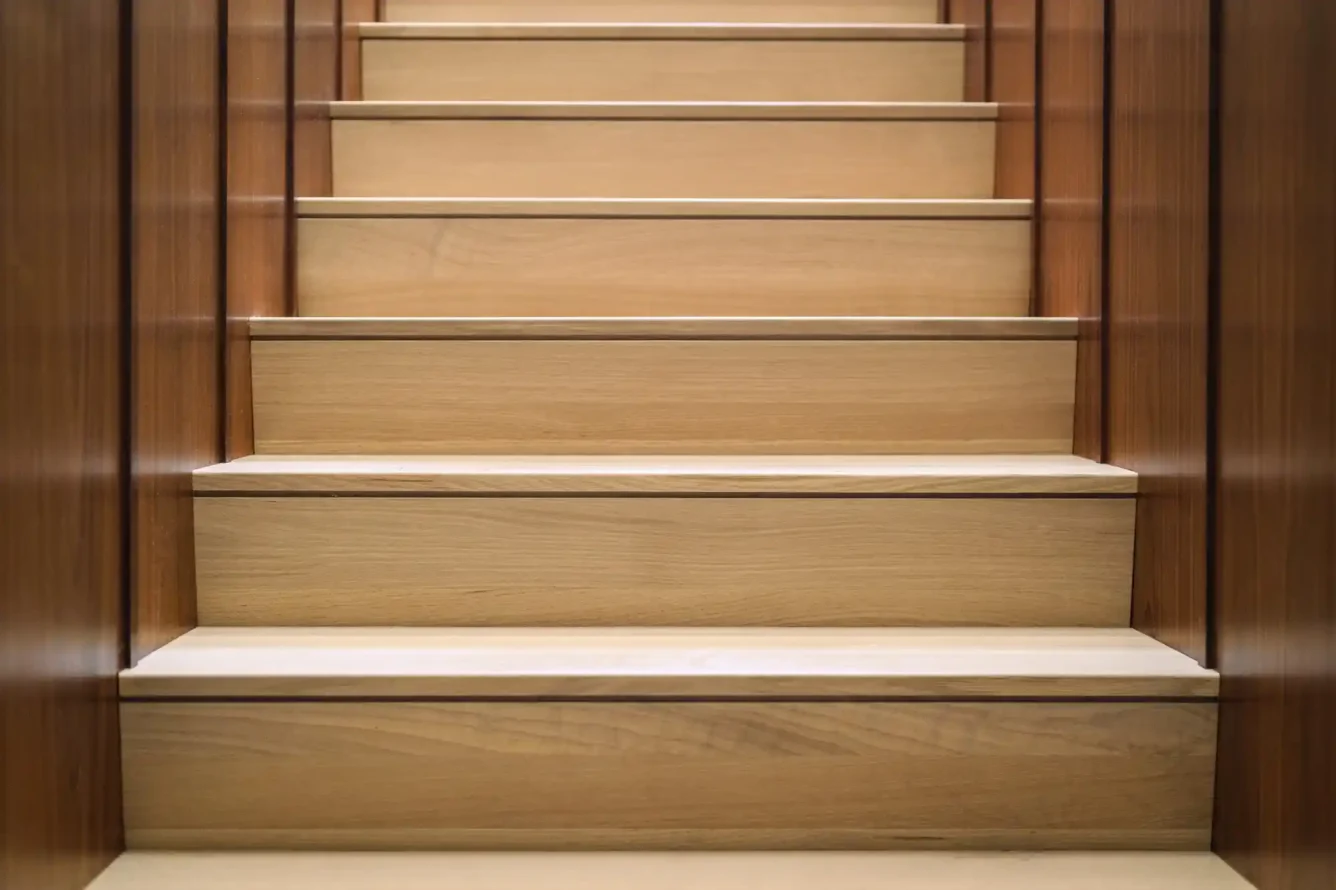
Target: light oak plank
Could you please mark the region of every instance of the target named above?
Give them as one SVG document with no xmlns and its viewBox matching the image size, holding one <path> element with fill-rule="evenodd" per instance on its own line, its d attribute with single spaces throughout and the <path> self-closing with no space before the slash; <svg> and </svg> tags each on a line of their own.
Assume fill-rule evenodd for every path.
<svg viewBox="0 0 1336 890">
<path fill-rule="evenodd" d="M 734 199 L 698 198 L 464 198 L 407 196 L 395 198 L 363 197 L 299 197 L 295 205 L 300 217 L 328 217 L 571 218 L 627 218 L 742 219 L 878 219 L 921 220 L 957 219 L 1030 220 L 1034 202 L 1021 199 L 982 199 L 756 198 Z"/>
<path fill-rule="evenodd" d="M 639 703 L 133 702 L 122 705 L 125 817 L 129 845 L 338 849 L 355 836 L 365 849 L 502 848 L 526 843 L 551 849 L 776 846 L 837 843 L 840 832 L 860 846 L 896 846 L 949 833 L 948 845 L 1029 849 L 1139 845 L 1206 850 L 1209 841 L 1216 721 L 1211 703 L 904 702 L 900 703 Z"/>
<path fill-rule="evenodd" d="M 995 122 L 979 120 L 922 121 L 810 120 L 429 120 L 333 120 L 334 193 L 341 196 L 384 197 L 440 195 L 463 197 L 575 197 L 858 198 L 985 198 L 993 196 Z"/>
<path fill-rule="evenodd" d="M 425 498 L 197 498 L 195 516 L 199 622 L 207 626 L 840 626 L 981 625 L 1027 627 L 1127 627 L 1131 605 L 1132 540 L 1135 509 L 1133 499 L 881 498 Z"/>
<path fill-rule="evenodd" d="M 442 890 L 442 882 L 474 890 L 679 890 L 740 890 L 758 886 L 770 890 L 812 890 L 815 886 L 842 890 L 983 890 L 1250 890 L 1250 885 L 1214 855 L 1200 852 L 896 853 L 802 852 L 680 853 L 427 853 L 133 852 L 120 856 L 89 890 L 342 890 L 392 887 L 396 890 Z"/>
<path fill-rule="evenodd" d="M 648 39 L 603 34 L 594 28 L 588 39 L 539 33 L 538 39 L 477 39 L 363 39 L 363 97 L 368 100 L 646 101 L 651 100 L 820 102 L 825 101 L 908 102 L 962 102 L 964 97 L 964 45 L 960 40 L 879 38 L 877 34 L 842 40 L 831 34 L 803 41 L 790 34 L 722 39 L 710 34 L 671 40 L 672 30 L 659 28 L 667 33 Z"/>
<path fill-rule="evenodd" d="M 388 22 L 364 22 L 357 25 L 360 38 L 390 40 L 558 40 L 581 39 L 628 40 L 802 40 L 961 41 L 965 39 L 967 27 L 955 24 L 908 24 L 792 23 L 776 22 L 742 23 L 692 22 L 687 23 L 635 22 L 554 23 L 542 22 L 403 23 Z"/>
<path fill-rule="evenodd" d="M 938 21 L 938 0 L 647 0 L 510 0 L 482 3 L 470 0 L 385 0 L 384 19 L 390 22 L 522 22 L 721 22 L 934 23 Z"/>
<path fill-rule="evenodd" d="M 265 340 L 701 340 L 769 340 L 1042 341 L 1073 340 L 1077 332 L 1077 319 L 1049 317 L 985 318 L 813 316 L 809 317 L 741 316 L 589 317 L 504 317 L 255 318 L 248 322 L 251 338 Z"/>
<path fill-rule="evenodd" d="M 331 117 L 345 121 L 450 121 L 488 119 L 544 121 L 557 120 L 598 121 L 631 120 L 650 122 L 683 121 L 797 121 L 808 122 L 847 121 L 874 122 L 974 122 L 995 121 L 999 114 L 996 103 L 934 102 L 817 101 L 483 101 L 472 100 L 430 101 L 338 101 L 330 104 Z"/>
<path fill-rule="evenodd" d="M 257 341 L 252 352 L 257 453 L 302 454 L 737 454 L 1068 453 L 1071 449 L 1075 344 L 1058 341 Z"/>
<path fill-rule="evenodd" d="M 1171 697 L 1214 698 L 1219 676 L 1180 653 L 1131 629 L 897 628 L 865 629 L 809 628 L 539 628 L 200 628 L 165 645 L 119 676 L 123 697 L 386 698 L 449 698 L 562 696 L 595 699 L 610 697 L 859 697 L 888 698 Z"/>
<path fill-rule="evenodd" d="M 1069 495 L 1134 495 L 1138 477 L 1131 471 L 1069 455 L 705 456 L 427 456 L 270 456 L 251 456 L 194 471 L 194 492 L 202 494 L 394 493 L 423 495 L 545 493 L 590 494 L 879 494 L 904 496 L 956 494 Z"/>
</svg>

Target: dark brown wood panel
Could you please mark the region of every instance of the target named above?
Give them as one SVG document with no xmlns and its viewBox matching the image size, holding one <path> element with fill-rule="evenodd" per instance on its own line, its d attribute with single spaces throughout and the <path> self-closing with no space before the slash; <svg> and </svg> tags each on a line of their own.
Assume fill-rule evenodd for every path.
<svg viewBox="0 0 1336 890">
<path fill-rule="evenodd" d="M 965 100 L 970 101 L 987 101 L 989 97 L 988 85 L 989 53 L 988 15 L 989 0 L 949 0 L 946 14 L 948 23 L 960 24 L 967 26 L 966 51 L 966 71 Z"/>
<path fill-rule="evenodd" d="M 1038 80 L 1038 50 L 1039 0 L 992 0 L 991 50 L 989 55 L 991 100 L 999 104 L 997 135 L 996 197 L 1027 199 L 1035 197 L 1036 171 L 1036 107 Z"/>
<path fill-rule="evenodd" d="M 85 886 L 122 848 L 116 679 L 120 656 L 123 575 L 121 283 L 119 3 L 115 0 L 5 0 L 0 3 L 0 518 L 0 861 L 0 887 L 15 890 L 76 890 Z"/>
<path fill-rule="evenodd" d="M 340 63 L 341 79 L 341 89 L 340 96 L 343 100 L 354 101 L 362 98 L 361 44 L 358 34 L 358 25 L 362 22 L 372 22 L 378 20 L 377 0 L 342 0 L 343 37 Z"/>
<path fill-rule="evenodd" d="M 190 472 L 221 459 L 220 356 L 220 211 L 219 0 L 134 0 L 132 342 L 132 655 L 136 660 L 195 625 L 195 583 Z"/>
<path fill-rule="evenodd" d="M 227 9 L 227 248 L 226 293 L 227 305 L 226 456 L 232 459 L 253 453 L 253 429 L 248 321 L 249 317 L 290 315 L 288 298 L 289 220 L 287 148 L 288 130 L 288 20 L 285 4 L 274 0 L 228 0 Z"/>
<path fill-rule="evenodd" d="M 1336 885 L 1336 117 L 1336 5 L 1328 0 L 1227 0 L 1221 27 L 1221 190 L 1219 334 L 1216 661 L 1223 675 L 1215 848 L 1262 890 L 1329 890 Z"/>
<path fill-rule="evenodd" d="M 1113 5 L 1111 119 L 1107 417 L 1106 446 L 1110 461 L 1141 473 L 1133 595 L 1133 626 L 1202 661 L 1206 656 L 1207 424 L 1208 321 L 1210 0 L 1119 0 Z"/>
<path fill-rule="evenodd" d="M 341 25 L 337 0 L 295 0 L 294 75 L 295 106 L 293 175 L 296 196 L 326 196 L 332 193 L 332 160 L 329 103 L 337 98 L 339 90 L 339 52 L 341 40 Z"/>
<path fill-rule="evenodd" d="M 1041 133 L 1043 162 L 1040 169 L 1037 310 L 1038 315 L 1079 318 L 1077 388 L 1074 446 L 1076 454 L 1095 460 L 1103 459 L 1103 377 L 1101 340 L 1103 289 L 1104 84 L 1105 0 L 1067 0 L 1044 4 Z"/>
</svg>

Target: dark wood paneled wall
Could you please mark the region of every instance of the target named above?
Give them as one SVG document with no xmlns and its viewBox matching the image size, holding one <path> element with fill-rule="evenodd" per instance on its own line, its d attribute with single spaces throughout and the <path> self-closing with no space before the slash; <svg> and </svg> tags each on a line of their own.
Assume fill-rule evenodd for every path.
<svg viewBox="0 0 1336 890">
<path fill-rule="evenodd" d="M 290 218 L 287 99 L 289 92 L 288 47 L 290 23 L 287 4 L 276 0 L 227 0 L 227 130 L 226 192 L 227 196 L 226 281 L 227 328 L 226 385 L 226 456 L 231 459 L 253 453 L 249 317 L 289 315 Z"/>
<path fill-rule="evenodd" d="M 339 0 L 295 0 L 294 80 L 295 102 L 293 175 L 295 194 L 299 196 L 326 196 L 332 194 L 331 128 L 328 103 L 338 98 L 340 87 L 340 51 L 342 43 L 342 24 Z"/>
<path fill-rule="evenodd" d="M 990 67 L 990 98 L 1000 106 L 997 130 L 997 159 L 995 195 L 1000 198 L 1031 199 L 1036 195 L 1036 107 L 1039 86 L 1038 65 L 1040 0 L 992 0 Z"/>
<path fill-rule="evenodd" d="M 86 885 L 122 848 L 116 688 L 124 575 L 121 301 L 122 256 L 119 2 L 115 0 L 3 0 L 0 4 L 0 518 L 0 856 L 0 887 L 15 890 L 75 890 Z"/>
<path fill-rule="evenodd" d="M 1210 180 L 1210 0 L 1116 0 L 1112 6 L 1109 177 L 1106 454 L 1109 461 L 1140 473 L 1132 618 L 1134 626 L 1203 662 L 1207 659 L 1206 616 L 1208 299 Z"/>
<path fill-rule="evenodd" d="M 133 7 L 133 84 L 132 413 L 132 658 L 137 659 L 195 626 L 195 576 L 190 475 L 195 468 L 222 460 L 221 289 L 220 0 L 135 0 Z"/>
<path fill-rule="evenodd" d="M 1221 33 L 1218 468 L 1215 620 L 1217 664 L 1223 675 L 1215 848 L 1261 890 L 1328 890 L 1336 886 L 1336 116 L 1336 5 L 1328 0 L 1224 0 Z"/>
<path fill-rule="evenodd" d="M 967 29 L 965 97 L 967 101 L 987 101 L 989 94 L 988 84 L 989 74 L 989 0 L 948 0 L 946 11 L 946 22 L 965 25 Z"/>
</svg>

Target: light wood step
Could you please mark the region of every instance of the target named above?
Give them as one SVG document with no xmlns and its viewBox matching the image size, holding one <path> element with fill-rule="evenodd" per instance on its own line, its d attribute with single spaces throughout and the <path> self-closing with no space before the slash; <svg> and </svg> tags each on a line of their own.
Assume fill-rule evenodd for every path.
<svg viewBox="0 0 1336 890">
<path fill-rule="evenodd" d="M 1030 201 L 700 201 L 461 200 L 411 199 L 306 199 L 298 202 L 298 309 L 307 316 L 772 315 L 1028 316 L 1031 278 Z"/>
<path fill-rule="evenodd" d="M 196 630 L 149 656 L 121 677 L 126 836 L 131 847 L 436 849 L 875 848 L 901 847 L 1206 849 L 1209 840 L 1217 678 L 1187 658 L 1132 631 L 696 631 Z"/>
<path fill-rule="evenodd" d="M 929 23 L 938 21 L 938 0 L 575 0 L 501 0 L 494 2 L 447 0 L 384 0 L 384 20 L 391 22 L 564 22 L 806 22 L 829 23 Z"/>
<path fill-rule="evenodd" d="M 440 890 L 457 887 L 469 890 L 673 890 L 744 890 L 758 886 L 771 890 L 887 890 L 892 887 L 907 890 L 1250 890 L 1251 885 L 1210 853 L 934 853 L 930 852 L 878 853 L 788 852 L 772 853 L 268 853 L 133 852 L 121 856 L 89 890 L 401 890 Z"/>
<path fill-rule="evenodd" d="M 1070 453 L 1076 352 L 1071 319 L 539 319 L 517 320 L 451 319 L 275 319 L 256 323 L 252 355 L 257 453 L 265 454 L 719 454 Z M 303 333 L 302 325 L 323 325 L 320 334 Z"/>
<path fill-rule="evenodd" d="M 448 196 L 473 197 L 960 198 L 985 198 L 993 196 L 996 105 L 963 103 L 557 102 L 355 102 L 332 104 L 334 195 L 353 197 Z"/>
<path fill-rule="evenodd" d="M 202 625 L 246 626 L 287 625 L 810 626 L 973 625 L 1125 627 L 1129 623 L 1135 474 L 1070 456 L 740 457 L 409 457 L 361 458 L 254 457 L 197 471 L 195 517 L 199 620 Z"/>
<path fill-rule="evenodd" d="M 964 97 L 964 27 L 951 25 L 637 24 L 371 24 L 361 25 L 362 89 L 366 100 L 404 100 L 639 101 L 643 100 L 898 101 L 960 102 Z"/>
</svg>

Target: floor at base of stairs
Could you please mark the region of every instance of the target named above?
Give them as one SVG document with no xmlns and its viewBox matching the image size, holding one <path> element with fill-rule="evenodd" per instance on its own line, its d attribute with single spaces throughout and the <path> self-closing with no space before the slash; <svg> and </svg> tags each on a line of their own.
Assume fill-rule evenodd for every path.
<svg viewBox="0 0 1336 890">
<path fill-rule="evenodd" d="M 683 890 L 737 890 L 760 887 L 770 890 L 1107 890 L 1246 890 L 1251 886 L 1214 855 L 1203 853 L 842 853 L 834 852 L 670 853 L 195 853 L 139 852 L 123 854 L 89 890 L 403 890 L 532 890 Z"/>
</svg>

